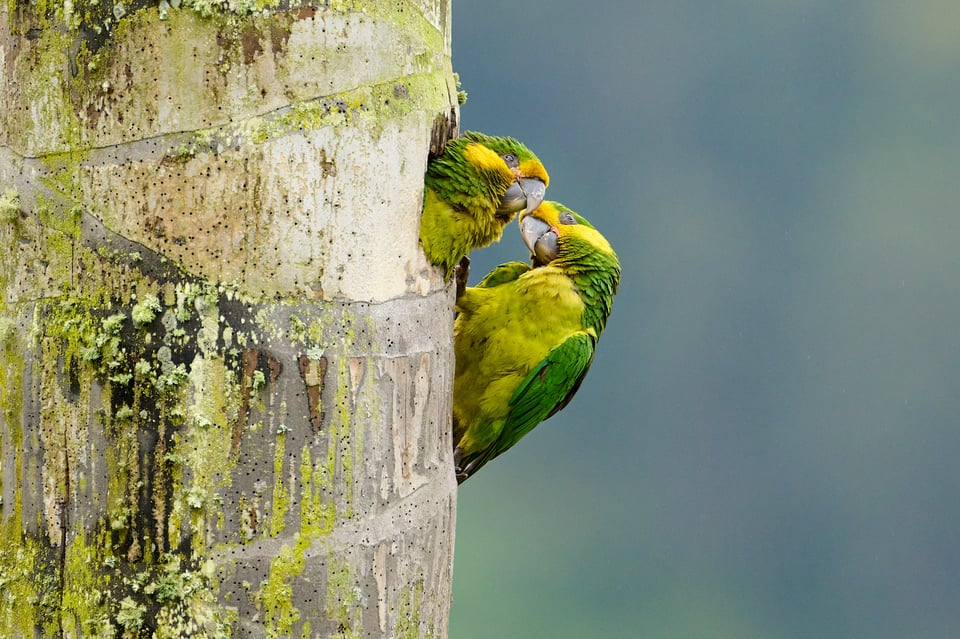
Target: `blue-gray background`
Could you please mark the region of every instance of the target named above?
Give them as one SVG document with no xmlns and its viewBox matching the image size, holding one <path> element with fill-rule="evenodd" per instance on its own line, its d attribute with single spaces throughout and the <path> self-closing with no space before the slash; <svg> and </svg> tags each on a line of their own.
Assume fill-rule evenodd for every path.
<svg viewBox="0 0 960 639">
<path fill-rule="evenodd" d="M 452 639 L 609 637 L 743 639 L 960 638 L 960 24 L 960 4 L 954 0 L 765 2 L 744 0 L 454 2 L 454 66 L 470 96 L 462 111 L 463 128 L 517 136 L 540 156 L 552 176 L 548 195 L 589 217 L 613 244 L 623 262 L 623 284 L 590 374 L 571 405 L 469 481 L 459 492 Z M 473 282 L 499 261 L 527 257 L 514 225 L 499 245 L 474 254 Z"/>
</svg>

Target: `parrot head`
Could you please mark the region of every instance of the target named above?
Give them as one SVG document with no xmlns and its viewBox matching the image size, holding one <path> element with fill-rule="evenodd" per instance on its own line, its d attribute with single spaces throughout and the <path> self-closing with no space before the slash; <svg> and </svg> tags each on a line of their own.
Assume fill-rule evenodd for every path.
<svg viewBox="0 0 960 639">
<path fill-rule="evenodd" d="M 519 221 L 522 239 L 531 252 L 534 266 L 543 266 L 558 259 L 569 261 L 577 260 L 589 252 L 597 252 L 614 256 L 613 249 L 607 241 L 585 218 L 558 202 L 545 201 L 534 210 L 521 212 Z"/>
<path fill-rule="evenodd" d="M 467 132 L 461 137 L 468 142 L 462 155 L 482 172 L 501 174 L 510 184 L 500 199 L 496 215 L 510 218 L 519 211 L 530 212 L 539 206 L 543 200 L 546 188 L 549 184 L 549 177 L 542 163 L 526 146 L 513 138 L 490 136 L 476 132 Z"/>
<path fill-rule="evenodd" d="M 555 268 L 566 274 L 573 280 L 580 295 L 589 302 L 585 306 L 583 322 L 600 334 L 611 311 L 613 298 L 619 286 L 621 269 L 617 255 L 604 237 L 583 217 L 561 204 L 546 200 L 533 211 L 521 213 L 519 223 L 523 240 L 531 252 L 534 270 L 541 267 Z"/>
</svg>

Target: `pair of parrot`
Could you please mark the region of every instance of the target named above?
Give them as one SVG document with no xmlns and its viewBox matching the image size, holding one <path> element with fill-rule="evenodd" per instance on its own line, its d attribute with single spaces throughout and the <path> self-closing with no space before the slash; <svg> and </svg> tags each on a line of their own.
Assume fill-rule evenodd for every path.
<svg viewBox="0 0 960 639">
<path fill-rule="evenodd" d="M 598 339 L 605 326 L 620 279 L 620 263 L 609 243 L 586 219 L 559 203 L 543 200 L 550 179 L 540 160 L 517 140 L 470 132 L 448 143 L 441 155 L 430 160 L 425 176 L 424 204 L 419 239 L 428 259 L 450 276 L 470 251 L 499 240 L 506 225 L 519 213 L 520 234 L 531 254 L 531 263 L 511 262 L 496 267 L 476 286 L 458 290 L 454 331 L 455 369 L 453 407 L 453 437 L 455 470 L 458 483 L 462 483 L 486 463 L 508 449 L 535 426 L 566 406 L 580 385 L 591 364 Z"/>
</svg>

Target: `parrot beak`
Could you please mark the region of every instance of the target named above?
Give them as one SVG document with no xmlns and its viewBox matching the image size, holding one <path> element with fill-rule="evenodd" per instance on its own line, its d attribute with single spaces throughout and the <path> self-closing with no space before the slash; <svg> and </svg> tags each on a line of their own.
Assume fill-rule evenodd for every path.
<svg viewBox="0 0 960 639">
<path fill-rule="evenodd" d="M 557 230 L 546 222 L 524 211 L 520 219 L 520 227 L 522 239 L 531 252 L 535 266 L 542 266 L 556 258 L 558 251 L 558 235 Z"/>
<path fill-rule="evenodd" d="M 543 200 L 546 186 L 539 178 L 520 178 L 509 187 L 502 198 L 497 213 L 504 214 L 512 214 L 522 210 L 528 213 L 538 207 Z"/>
<path fill-rule="evenodd" d="M 521 187 L 525 195 L 525 212 L 529 213 L 540 206 L 544 198 L 546 186 L 539 178 L 521 178 L 520 183 Z"/>
</svg>

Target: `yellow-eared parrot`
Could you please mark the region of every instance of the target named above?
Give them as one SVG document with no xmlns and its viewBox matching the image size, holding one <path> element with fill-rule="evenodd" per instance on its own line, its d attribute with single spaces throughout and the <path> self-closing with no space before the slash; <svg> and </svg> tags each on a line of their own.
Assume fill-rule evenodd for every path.
<svg viewBox="0 0 960 639">
<path fill-rule="evenodd" d="M 610 314 L 621 271 L 618 258 L 606 239 L 584 218 L 560 203 L 546 201 L 533 211 L 520 214 L 521 237 L 532 253 L 532 265 L 514 261 L 497 267 L 475 287 L 468 287 L 458 301 L 454 332 L 456 360 L 453 405 L 453 429 L 454 455 L 458 484 L 463 482 L 489 461 L 507 450 L 539 423 L 565 407 L 579 387 L 592 362 L 597 342 Z"/>
<path fill-rule="evenodd" d="M 531 211 L 542 202 L 549 177 L 540 160 L 525 146 L 514 138 L 490 136 L 476 132 L 468 132 L 446 144 L 442 154 L 430 160 L 426 171 L 423 211 L 420 227 L 420 241 L 429 261 L 445 270 L 445 276 L 449 277 L 455 267 L 472 249 L 484 247 L 500 239 L 503 229 L 519 211 Z"/>
</svg>

